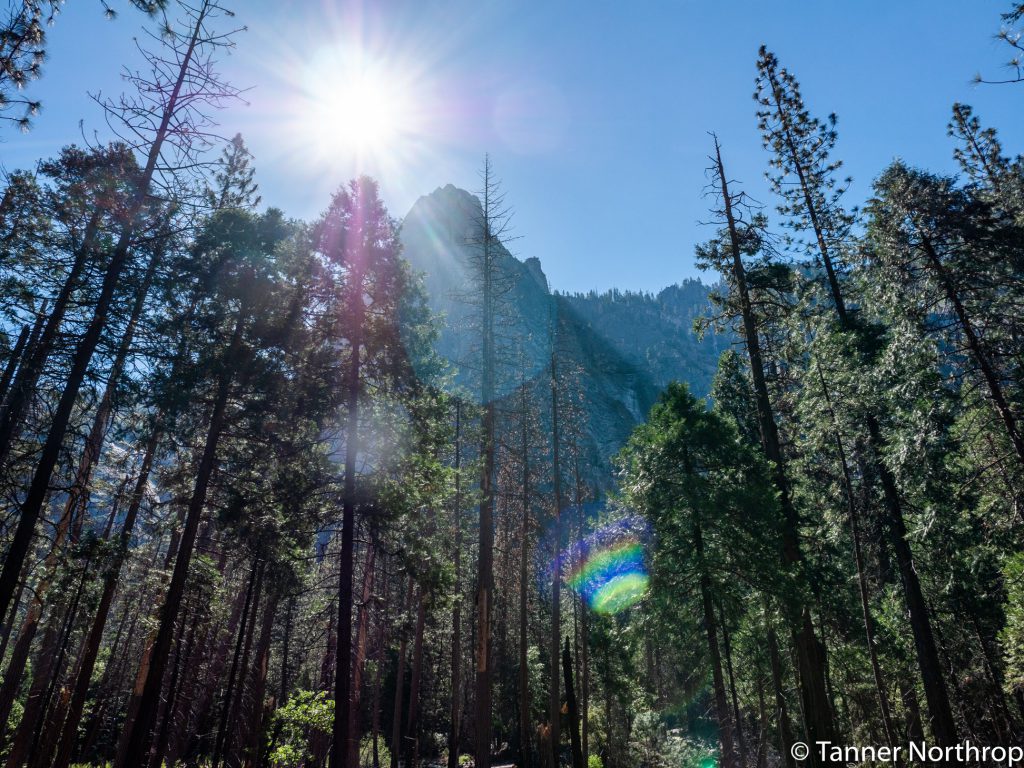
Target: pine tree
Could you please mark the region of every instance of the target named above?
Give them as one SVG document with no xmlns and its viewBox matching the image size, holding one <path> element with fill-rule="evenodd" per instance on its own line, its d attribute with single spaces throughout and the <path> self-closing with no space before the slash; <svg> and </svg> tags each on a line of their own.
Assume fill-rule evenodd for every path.
<svg viewBox="0 0 1024 768">
<path fill-rule="evenodd" d="M 758 114 L 764 145 L 773 152 L 771 163 L 778 173 L 770 178 L 774 191 L 784 200 L 778 209 L 796 232 L 811 230 L 816 246 L 811 251 L 825 271 L 829 294 L 839 328 L 859 336 L 863 347 L 870 349 L 876 330 L 864 324 L 847 307 L 838 257 L 847 246 L 852 220 L 839 203 L 843 189 L 837 187 L 835 173 L 842 165 L 830 156 L 836 140 L 835 115 L 831 115 L 827 125 L 812 117 L 804 106 L 798 83 L 792 73 L 780 68 L 775 56 L 762 47 L 759 53 L 756 99 L 762 108 Z M 899 489 L 890 470 L 880 458 L 885 453 L 885 441 L 877 414 L 869 409 L 863 416 L 873 453 L 874 467 L 882 483 L 890 539 L 896 552 L 936 740 L 947 747 L 956 743 L 956 731 L 932 633 L 931 620 L 924 600 L 907 535 Z"/>
<path fill-rule="evenodd" d="M 235 90 L 221 82 L 218 76 L 197 58 L 209 53 L 211 49 L 227 45 L 229 39 L 210 31 L 208 25 L 221 9 L 213 0 L 204 0 L 190 13 L 187 30 L 170 31 L 164 42 L 178 56 L 166 59 L 150 54 L 156 80 L 164 87 L 150 88 L 154 84 L 138 78 L 136 83 L 153 103 L 144 105 L 126 102 L 119 107 L 109 106 L 110 111 L 122 117 L 144 140 L 139 147 L 146 159 L 138 173 L 131 178 L 131 195 L 117 239 L 109 259 L 87 329 L 77 346 L 31 483 L 19 510 L 19 520 L 0 574 L 0 615 L 5 615 L 10 606 L 20 571 L 28 553 L 34 531 L 77 397 L 108 319 L 113 300 L 130 260 L 132 243 L 138 233 L 140 218 L 148 202 L 161 154 L 169 140 L 177 140 L 177 148 L 186 158 L 195 148 L 192 135 L 176 135 L 175 120 L 202 120 L 204 106 L 216 105 L 234 95 Z"/>
<path fill-rule="evenodd" d="M 762 448 L 772 467 L 773 482 L 779 496 L 783 530 L 781 555 L 785 566 L 796 570 L 800 581 L 806 578 L 804 556 L 799 543 L 799 517 L 793 502 L 785 457 L 782 452 L 777 425 L 765 378 L 765 365 L 762 355 L 761 337 L 751 301 L 749 284 L 743 256 L 759 252 L 764 244 L 761 218 L 743 220 L 743 194 L 731 193 L 717 138 L 710 172 L 721 201 L 720 215 L 725 227 L 723 242 L 709 244 L 698 251 L 699 263 L 717 267 L 730 277 L 730 290 L 735 292 L 736 311 L 741 319 L 755 398 Z M 832 740 L 835 730 L 832 711 L 824 680 L 825 662 L 806 601 L 801 605 L 790 596 L 788 611 L 797 661 L 806 728 L 811 742 Z"/>
</svg>

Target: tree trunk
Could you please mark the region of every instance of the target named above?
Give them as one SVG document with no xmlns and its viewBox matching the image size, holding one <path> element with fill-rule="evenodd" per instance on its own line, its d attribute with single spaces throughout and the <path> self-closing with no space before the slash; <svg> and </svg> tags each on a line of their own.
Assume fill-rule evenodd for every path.
<svg viewBox="0 0 1024 768">
<path fill-rule="evenodd" d="M 759 730 L 756 753 L 755 764 L 756 768 L 766 768 L 767 762 L 767 747 L 768 743 L 770 719 L 765 700 L 763 680 L 759 669 L 756 678 L 756 682 L 758 701 L 758 726 Z"/>
<path fill-rule="evenodd" d="M 51 422 L 38 463 L 27 492 L 19 508 L 18 522 L 0 573 L 0 616 L 6 615 L 24 562 L 28 555 L 36 524 L 49 489 L 50 479 L 57 462 L 74 406 L 94 353 L 106 326 L 113 299 L 129 260 L 129 251 L 138 226 L 138 219 L 149 195 L 151 183 L 163 145 L 172 129 L 171 122 L 178 109 L 182 88 L 189 73 L 205 20 L 210 8 L 205 2 L 196 16 L 190 39 L 180 58 L 177 78 L 169 93 L 144 166 L 135 183 L 132 200 L 125 214 L 125 221 L 105 272 L 90 321 L 74 352 L 66 381 Z M 142 754 L 132 754 L 137 758 L 136 765 L 142 765 Z M 161 645 L 170 645 L 169 634 Z"/>
<path fill-rule="evenodd" d="M 549 706 L 550 734 L 555 766 L 559 765 L 561 699 L 560 692 L 559 663 L 561 640 L 561 515 L 562 499 L 561 492 L 558 393 L 556 357 L 557 316 L 552 331 L 552 350 L 550 364 L 550 376 L 552 431 L 552 474 L 554 501 L 552 535 L 553 543 L 552 566 L 552 610 L 550 648 Z"/>
<path fill-rule="evenodd" d="M 56 555 L 65 540 L 69 529 L 80 529 L 88 497 L 88 485 L 92 469 L 99 458 L 107 428 L 116 391 L 132 342 L 135 328 L 141 315 L 147 294 L 162 256 L 159 252 L 151 258 L 141 286 L 137 292 L 131 314 L 107 377 L 107 382 L 90 430 L 74 481 L 69 490 L 53 548 L 53 556 L 47 559 L 47 573 L 35 593 L 34 600 L 42 603 L 56 568 Z M 51 659 L 56 641 L 52 625 L 44 634 L 40 658 Z M 22 719 L 31 728 L 33 718 L 46 716 L 45 708 L 39 712 L 37 705 L 27 709 Z M 9 760 L 21 761 L 23 752 L 17 739 Z M 37 665 L 37 671 L 47 675 L 58 674 L 60 669 L 51 670 L 52 665 Z M 50 680 L 40 680 L 33 683 L 37 697 L 42 687 L 51 686 Z M 30 616 L 38 619 L 36 612 L 30 612 Z"/>
<path fill-rule="evenodd" d="M 404 768 L 416 768 L 418 761 L 418 729 L 419 701 L 423 659 L 423 646 L 427 597 L 422 585 L 419 590 L 419 594 L 413 648 L 413 653 L 410 682 L 408 710 L 405 739 L 405 755 Z"/>
<path fill-rule="evenodd" d="M 289 595 L 282 644 L 279 677 L 280 675 L 277 707 L 283 706 L 288 702 L 289 682 L 289 670 L 288 666 L 290 655 L 290 644 L 293 627 L 293 616 L 295 608 L 295 595 Z M 280 734 L 280 723 L 276 723 L 268 744 L 264 748 L 264 756 L 260 763 L 261 767 L 268 764 L 268 756 L 275 750 Z"/>
<path fill-rule="evenodd" d="M 528 656 L 528 615 L 530 511 L 531 499 L 529 449 L 526 392 L 524 385 L 522 393 L 522 425 L 521 429 L 522 475 L 522 513 L 520 533 L 519 590 L 519 631 L 517 683 L 519 726 L 519 745 L 520 763 L 525 768 L 532 762 L 532 752 L 530 732 L 530 702 Z"/>
<path fill-rule="evenodd" d="M 244 766 L 251 768 L 259 763 L 260 758 L 261 744 L 265 743 L 264 734 L 268 716 L 273 710 L 265 705 L 265 700 L 273 629 L 281 595 L 275 590 L 266 602 L 259 638 L 257 643 L 248 718 L 244 716 L 241 724 L 245 741 L 239 746 Z"/>
<path fill-rule="evenodd" d="M 724 610 L 720 602 L 718 606 L 723 639 L 723 646 L 725 653 L 725 668 L 728 678 L 728 687 L 732 705 L 732 711 L 735 725 L 740 765 L 744 767 L 748 765 L 747 750 L 744 735 L 743 723 L 737 695 L 732 658 L 732 652 L 730 636 L 725 620 Z"/>
<path fill-rule="evenodd" d="M 881 458 L 882 441 L 880 428 L 874 414 L 868 414 L 866 420 L 872 445 L 875 450 L 875 463 L 882 481 L 885 503 L 899 563 L 922 675 L 926 690 L 936 743 L 941 746 L 953 746 L 957 739 L 948 698 L 939 670 L 928 613 L 921 613 L 924 602 L 909 545 L 905 539 L 905 525 L 895 481 Z M 770 79 L 778 115 L 785 132 L 786 144 L 798 178 L 805 204 L 825 270 L 837 317 L 842 327 L 849 330 L 851 326 L 840 286 L 806 174 L 795 147 L 788 118 L 781 105 L 779 83 L 772 72 Z M 1009 409 L 999 407 L 999 398 L 993 397 L 1006 425 L 1019 459 L 1024 462 L 1024 445 Z M 891 738 L 891 719 L 886 729 Z M 990 385 L 995 380 L 986 375 L 986 380 Z M 925 238 L 926 250 L 931 247 Z M 932 250 L 928 258 L 936 257 Z"/>
<path fill-rule="evenodd" d="M 802 568 L 803 558 L 799 542 L 799 519 L 792 500 L 777 428 L 765 378 L 759 336 L 748 292 L 746 275 L 741 256 L 740 239 L 719 144 L 715 139 L 717 171 L 729 233 L 733 262 L 733 276 L 740 300 L 746 348 L 748 355 L 763 449 L 772 467 L 773 481 L 778 492 L 783 516 L 783 560 L 787 565 Z M 834 723 L 824 679 L 824 661 L 807 606 L 788 605 L 787 612 L 798 662 L 801 694 L 809 742 L 833 741 Z M 816 766 L 820 761 L 813 749 L 810 762 Z"/>
<path fill-rule="evenodd" d="M 485 404 L 484 419 L 484 441 L 481 466 L 481 497 L 479 511 L 479 541 L 476 608 L 477 615 L 476 630 L 475 723 L 475 743 L 476 765 L 480 768 L 490 768 L 491 736 L 491 674 L 490 665 L 491 643 L 491 598 L 493 591 L 494 501 L 492 482 L 494 471 L 494 448 L 495 406 L 493 402 Z"/>
<path fill-rule="evenodd" d="M 215 467 L 217 447 L 226 421 L 226 412 L 234 374 L 243 366 L 239 360 L 245 317 L 243 309 L 236 322 L 232 340 L 225 359 L 226 363 L 220 375 L 205 444 L 179 542 L 171 580 L 160 611 L 159 626 L 153 647 L 149 669 L 145 670 L 145 678 L 136 717 L 125 725 L 125 756 L 116 762 L 115 768 L 145 765 L 151 747 L 151 733 L 162 686 L 162 681 L 178 612 L 183 594 L 210 481 Z"/>
<path fill-rule="evenodd" d="M 1024 439 L 1012 410 L 1008 402 L 994 366 L 982 347 L 982 342 L 946 268 L 928 237 L 921 232 L 921 243 L 928 260 L 942 287 L 947 299 L 952 306 L 972 357 L 981 371 L 993 404 L 1004 425 L 1007 435 L 1016 454 L 1019 463 L 1024 467 Z"/>
<path fill-rule="evenodd" d="M 350 711 L 348 727 L 349 765 L 355 768 L 359 765 L 359 716 L 361 712 L 362 682 L 366 658 L 370 605 L 372 598 L 374 578 L 374 567 L 376 548 L 372 540 L 367 543 L 363 571 L 363 581 L 361 598 L 358 609 L 355 656 L 353 666 L 352 698 L 353 703 Z"/>
<path fill-rule="evenodd" d="M 462 637 L 461 638 L 462 620 L 461 611 L 463 590 L 461 580 L 462 519 L 461 472 L 461 400 L 455 399 L 455 406 L 454 477 L 455 487 L 453 506 L 454 548 L 454 582 L 455 596 L 452 609 L 451 684 L 450 718 L 448 740 L 448 768 L 458 768 L 460 733 L 461 707 Z"/>
<path fill-rule="evenodd" d="M 163 710 L 163 717 L 158 719 L 159 730 L 151 759 L 149 764 L 150 768 L 162 768 L 176 706 L 182 668 L 184 661 L 190 649 L 186 647 L 184 640 L 188 615 L 188 608 L 179 618 L 177 636 L 174 642 L 174 659 L 171 669 L 171 677 L 167 684 L 166 699 Z M 193 618 L 188 640 L 189 646 L 194 638 L 195 625 L 198 619 L 198 611 Z"/>
<path fill-rule="evenodd" d="M 181 731 L 187 727 L 192 700 L 182 695 L 190 686 L 193 690 L 197 679 L 190 679 L 189 671 L 196 642 L 196 636 L 200 631 L 199 626 L 201 609 L 195 609 L 184 647 L 177 646 L 176 659 L 171 680 L 168 687 L 168 701 L 164 718 L 151 763 L 152 768 L 162 768 L 166 762 L 166 766 L 176 766 L 181 738 Z M 201 646 L 206 632 L 203 629 L 200 639 Z M 184 699 L 184 710 L 178 713 Z"/>
<path fill-rule="evenodd" d="M 388 625 L 388 611 L 386 605 L 379 621 L 377 646 L 379 655 L 375 668 L 374 692 L 372 708 L 372 768 L 380 768 L 379 742 L 381 730 L 381 705 L 382 683 L 382 670 L 385 652 L 385 630 Z M 386 567 L 382 580 L 386 586 L 388 582 Z"/>
<path fill-rule="evenodd" d="M 139 473 L 122 527 L 113 562 L 106 573 L 99 603 L 96 609 L 91 627 L 82 650 L 70 700 L 59 739 L 53 768 L 68 768 L 79 724 L 88 695 L 90 683 L 107 621 L 128 547 L 147 486 L 160 436 L 158 429 L 154 428 L 148 440 Z"/>
<path fill-rule="evenodd" d="M 579 600 L 580 612 L 581 701 L 581 736 L 583 756 L 585 765 L 589 764 L 589 706 L 590 686 L 588 605 L 581 596 Z M 584 506 L 584 489 L 579 466 L 579 452 L 578 446 L 574 456 L 573 466 L 575 486 L 575 502 L 578 514 L 579 540 L 584 541 L 586 533 Z"/>
<path fill-rule="evenodd" d="M 245 635 L 245 643 L 240 661 L 237 682 L 237 691 L 233 703 L 229 702 L 230 710 L 223 750 L 224 764 L 227 768 L 239 768 L 245 756 L 246 742 L 239 740 L 239 730 L 244 737 L 246 726 L 240 722 L 247 710 L 247 698 L 251 694 L 252 670 L 251 659 L 256 636 L 255 630 L 265 581 L 266 563 L 261 566 L 254 599 L 253 608 Z M 266 601 L 263 608 L 264 617 L 270 607 L 270 601 Z"/>
<path fill-rule="evenodd" d="M 722 768 L 737 768 L 736 755 L 734 749 L 732 721 L 729 709 L 717 633 L 717 626 L 710 578 L 705 561 L 702 526 L 694 513 L 692 522 L 694 554 L 696 558 L 706 640 L 711 664 L 716 717 L 718 721 L 720 741 L 722 748 Z"/>
<path fill-rule="evenodd" d="M 264 563 L 260 561 L 252 563 L 246 589 L 244 604 L 238 630 L 231 664 L 226 683 L 226 688 L 222 702 L 217 734 L 211 761 L 212 768 L 219 768 L 220 762 L 228 752 L 228 740 L 234 712 L 234 691 L 241 667 L 244 676 L 243 648 L 247 646 L 259 603 Z"/>
<path fill-rule="evenodd" d="M 162 246 L 150 259 L 141 283 L 137 291 L 129 318 L 120 340 L 115 357 L 108 372 L 103 394 L 94 416 L 90 431 L 86 439 L 80 461 L 65 504 L 65 514 L 72 522 L 81 520 L 88 504 L 89 484 L 93 468 L 99 459 L 110 422 L 120 380 L 134 341 L 134 334 L 145 307 L 145 302 L 163 255 Z"/>
<path fill-rule="evenodd" d="M 572 660 L 570 649 L 569 637 L 567 634 L 562 652 L 562 665 L 564 673 L 564 682 L 567 700 L 568 722 L 570 729 L 570 739 L 573 768 L 586 768 L 584 761 L 579 726 L 579 713 L 574 689 L 572 667 Z"/>
<path fill-rule="evenodd" d="M 872 668 L 878 702 L 888 747 L 893 748 L 898 744 L 892 720 L 888 696 L 884 683 L 876 646 L 874 621 L 871 611 L 866 573 L 863 560 L 856 499 L 845 450 L 839 430 L 839 424 L 823 372 L 819 364 L 817 370 L 823 396 L 833 425 L 834 439 L 839 460 L 847 506 L 862 612 L 867 647 Z M 897 752 L 897 764 L 903 764 Z"/>
<path fill-rule="evenodd" d="M 783 685 L 783 676 L 776 635 L 773 627 L 769 625 L 767 629 L 767 639 L 773 686 L 776 702 L 776 716 L 780 742 L 779 748 L 785 768 L 796 768 L 796 762 L 790 749 L 795 741 L 792 733 Z"/>
<path fill-rule="evenodd" d="M 350 340 L 350 356 L 345 384 L 346 406 L 345 457 L 341 541 L 339 564 L 337 631 L 338 636 L 334 691 L 335 709 L 330 756 L 330 768 L 357 768 L 346 764 L 352 749 L 348 743 L 351 705 L 353 565 L 356 467 L 358 448 L 359 404 L 361 349 L 365 307 L 363 299 L 363 273 L 357 265 L 351 275 L 353 295 L 351 302 L 353 336 Z"/>
<path fill-rule="evenodd" d="M 0 404 L 5 401 L 15 372 L 22 360 L 22 356 L 29 339 L 31 331 L 31 326 L 26 323 L 22 327 L 17 340 L 11 351 L 7 364 L 5 367 L 3 375 L 0 379 Z"/>
<path fill-rule="evenodd" d="M 883 492 L 890 530 L 900 569 L 918 657 L 936 741 L 939 746 L 953 746 L 957 741 L 956 730 L 940 668 L 927 612 L 922 613 L 924 601 L 909 545 L 906 541 L 905 523 L 895 480 L 881 458 L 882 440 L 880 427 L 874 414 L 868 414 L 865 420 L 875 453 L 874 460 L 883 484 Z M 771 83 L 779 116 L 786 132 L 786 142 L 795 168 L 826 273 L 837 317 L 842 327 L 850 331 L 851 326 L 840 287 L 804 169 L 795 149 L 787 117 L 781 106 L 779 84 L 772 74 Z M 1004 420 L 1019 459 L 1024 462 L 1024 445 L 1008 407 L 1000 408 L 998 403 L 1007 404 L 994 395 L 997 409 Z M 942 269 L 941 264 L 925 238 L 924 243 L 929 256 Z M 986 380 L 991 386 L 994 381 L 998 391 L 998 382 L 986 373 Z M 892 734 L 891 720 L 886 732 Z M 944 282 L 947 290 L 952 286 Z M 969 344 L 972 335 L 968 332 Z"/>
<path fill-rule="evenodd" d="M 490 768 L 492 717 L 491 662 L 491 628 L 493 578 L 495 441 L 496 414 L 495 397 L 496 354 L 495 349 L 495 306 L 497 293 L 494 239 L 490 218 L 495 201 L 491 199 L 492 182 L 489 161 L 485 159 L 484 174 L 483 227 L 482 237 L 483 259 L 481 308 L 482 353 L 481 366 L 481 400 L 483 411 L 480 457 L 479 545 L 478 549 L 476 611 L 475 738 L 475 768 Z"/>
<path fill-rule="evenodd" d="M 70 269 L 54 301 L 53 308 L 43 323 L 41 315 L 37 323 L 38 333 L 33 332 L 24 361 L 20 365 L 7 400 L 0 412 L 0 465 L 5 463 L 40 376 L 56 342 L 64 317 L 90 257 L 94 255 L 103 209 L 98 207 L 90 217 L 83 234 L 82 242 L 76 252 Z"/>
<path fill-rule="evenodd" d="M 405 673 L 408 639 L 407 633 L 403 631 L 399 646 L 395 683 L 391 746 L 391 768 L 398 768 L 402 744 L 402 726 L 403 698 L 405 686 Z M 408 586 L 405 601 L 405 612 L 411 609 L 414 591 L 414 582 L 411 574 L 408 578 Z"/>
</svg>

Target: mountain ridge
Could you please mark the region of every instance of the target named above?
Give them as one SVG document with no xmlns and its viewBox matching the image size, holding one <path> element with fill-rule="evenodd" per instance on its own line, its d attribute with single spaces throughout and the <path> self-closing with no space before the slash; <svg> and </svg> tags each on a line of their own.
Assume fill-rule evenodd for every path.
<svg viewBox="0 0 1024 768">
<path fill-rule="evenodd" d="M 613 289 L 606 292 L 569 293 L 553 290 L 537 257 L 516 258 L 502 245 L 494 256 L 507 288 L 497 328 L 506 352 L 498 395 L 504 395 L 521 382 L 544 383 L 548 371 L 552 322 L 557 318 L 559 354 L 580 370 L 580 385 L 587 401 L 584 454 L 589 468 L 588 479 L 600 486 L 607 485 L 613 457 L 671 380 L 684 380 L 698 397 L 707 396 L 719 354 L 728 344 L 726 337 L 709 334 L 700 340 L 693 330 L 693 321 L 708 309 L 710 287 L 692 278 L 653 294 Z M 450 183 L 418 199 L 404 219 L 401 232 L 405 257 L 422 278 L 430 309 L 443 317 L 437 351 L 456 366 L 456 382 L 473 390 L 475 339 L 472 329 L 473 316 L 471 266 L 474 230 L 483 212 L 478 198 Z"/>
</svg>

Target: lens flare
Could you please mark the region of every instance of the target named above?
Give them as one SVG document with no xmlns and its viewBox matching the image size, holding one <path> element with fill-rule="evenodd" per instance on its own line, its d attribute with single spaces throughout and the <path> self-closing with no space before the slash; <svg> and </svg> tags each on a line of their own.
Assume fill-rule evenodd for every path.
<svg viewBox="0 0 1024 768">
<path fill-rule="evenodd" d="M 644 550 L 641 540 L 644 525 L 633 517 L 604 527 L 590 536 L 570 555 L 569 562 L 573 564 L 567 583 L 598 613 L 611 614 L 620 612 L 635 604 L 646 594 L 649 578 L 644 561 Z"/>
</svg>

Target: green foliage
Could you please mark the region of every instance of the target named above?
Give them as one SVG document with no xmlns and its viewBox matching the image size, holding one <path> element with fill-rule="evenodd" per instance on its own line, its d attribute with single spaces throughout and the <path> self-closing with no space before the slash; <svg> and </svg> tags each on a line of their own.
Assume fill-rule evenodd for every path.
<svg viewBox="0 0 1024 768">
<path fill-rule="evenodd" d="M 1018 553 L 1006 559 L 1003 570 L 1007 593 L 1005 626 L 999 636 L 1005 650 L 1007 665 L 1007 675 L 1006 684 L 1009 690 L 1017 690 L 1024 686 L 1024 554 Z"/>
<path fill-rule="evenodd" d="M 629 745 L 630 764 L 639 768 L 702 768 L 719 764 L 716 752 L 704 744 L 685 737 L 675 730 L 668 729 L 660 716 L 654 711 L 643 711 L 636 716 Z"/>
<path fill-rule="evenodd" d="M 766 466 L 756 449 L 739 437 L 734 421 L 710 410 L 680 383 L 668 386 L 644 423 L 637 428 L 620 455 L 622 499 L 627 506 L 647 516 L 654 529 L 656 543 L 652 559 L 652 584 L 656 593 L 665 595 L 664 610 L 679 611 L 680 598 L 692 591 L 693 580 L 699 572 L 739 575 L 766 588 L 778 579 L 769 566 L 778 547 L 777 512 Z M 693 537 L 697 536 L 709 542 L 702 554 Z"/>
<path fill-rule="evenodd" d="M 373 766 L 373 736 L 364 736 L 360 742 L 359 753 L 359 766 Z M 380 734 L 377 740 L 378 759 L 381 766 L 388 766 L 391 762 L 391 753 L 386 739 Z"/>
<path fill-rule="evenodd" d="M 271 764 L 277 768 L 297 768 L 310 760 L 309 745 L 310 737 L 315 734 L 330 734 L 332 726 L 334 713 L 334 702 L 322 691 L 297 690 L 291 695 L 287 702 L 275 711 L 272 725 L 269 732 L 278 734 L 274 748 L 270 756 Z"/>
</svg>

